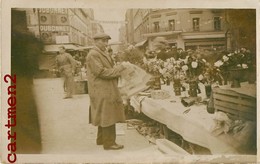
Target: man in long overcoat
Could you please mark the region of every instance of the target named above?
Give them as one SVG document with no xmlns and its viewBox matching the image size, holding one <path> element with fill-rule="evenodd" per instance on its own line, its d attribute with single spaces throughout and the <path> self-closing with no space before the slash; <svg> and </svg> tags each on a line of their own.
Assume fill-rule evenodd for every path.
<svg viewBox="0 0 260 164">
<path fill-rule="evenodd" d="M 98 126 L 97 141 L 96 139 L 97 145 L 103 145 L 105 150 L 113 150 L 122 149 L 124 145 L 120 145 L 115 142 L 116 138 L 116 132 L 115 125 L 117 122 L 121 122 L 125 121 L 125 118 L 123 104 L 117 84 L 121 71 L 125 68 L 121 65 L 115 66 L 111 57 L 106 51 L 106 48 L 108 44 L 108 40 L 111 39 L 109 35 L 102 33 L 100 34 L 96 34 L 93 38 L 95 42 L 95 46 L 90 51 L 86 58 L 87 71 L 88 81 L 88 88 L 90 99 L 90 103 L 91 109 L 90 116 L 91 122 L 94 126 Z"/>
</svg>

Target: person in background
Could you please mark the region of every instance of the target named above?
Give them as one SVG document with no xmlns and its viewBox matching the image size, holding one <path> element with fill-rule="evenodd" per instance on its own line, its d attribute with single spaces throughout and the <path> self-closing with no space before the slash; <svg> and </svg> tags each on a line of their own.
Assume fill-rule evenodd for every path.
<svg viewBox="0 0 260 164">
<path fill-rule="evenodd" d="M 182 48 L 178 48 L 177 50 L 177 54 L 178 58 L 183 59 L 184 59 L 188 56 L 188 52 L 185 52 Z"/>
<path fill-rule="evenodd" d="M 168 45 L 168 41 L 163 37 L 156 37 L 153 41 L 153 46 L 157 55 L 157 59 L 162 59 L 160 60 L 166 61 L 167 58 L 168 60 L 168 55 L 166 51 L 166 49 Z"/>
<path fill-rule="evenodd" d="M 103 145 L 104 150 L 115 150 L 122 149 L 124 146 L 116 143 L 116 128 L 115 124 L 118 122 L 124 122 L 125 118 L 123 102 L 118 88 L 118 79 L 121 75 L 121 71 L 125 69 L 123 65 L 115 65 L 110 55 L 106 52 L 106 48 L 108 44 L 108 40 L 112 38 L 108 34 L 101 33 L 97 34 L 93 37 L 95 43 L 95 47 L 91 49 L 89 53 L 86 58 L 87 71 L 88 81 L 88 88 L 90 100 L 90 121 L 94 126 L 98 126 L 98 129 L 96 143 L 98 145 Z"/>
<path fill-rule="evenodd" d="M 114 63 L 116 63 L 116 57 L 114 53 L 113 54 L 113 49 L 109 48 L 108 47 L 108 51 L 107 49 L 109 55 L 110 55 Z"/>
<path fill-rule="evenodd" d="M 77 62 L 70 54 L 65 52 L 65 48 L 64 46 L 60 46 L 59 49 L 59 53 L 56 58 L 56 64 L 58 68 L 61 73 L 61 74 L 64 78 L 64 85 L 66 88 L 66 95 L 63 99 L 72 98 L 74 84 L 74 80 L 73 75 L 75 67 L 77 63 Z"/>
<path fill-rule="evenodd" d="M 179 60 L 180 57 L 178 52 L 177 51 L 177 47 L 176 46 L 172 46 L 170 52 L 170 57 L 172 57 L 176 60 Z"/>
</svg>

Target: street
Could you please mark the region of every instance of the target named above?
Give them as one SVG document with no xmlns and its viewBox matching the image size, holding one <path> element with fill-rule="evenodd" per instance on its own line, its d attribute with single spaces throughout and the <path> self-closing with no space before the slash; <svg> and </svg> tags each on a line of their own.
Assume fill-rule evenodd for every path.
<svg viewBox="0 0 260 164">
<path fill-rule="evenodd" d="M 123 158 L 125 156 L 131 157 L 138 156 L 145 157 L 149 156 L 158 158 L 165 156 L 158 150 L 156 145 L 149 143 L 147 139 L 141 135 L 134 129 L 127 128 L 126 123 L 121 123 L 117 125 L 117 142 L 124 145 L 124 149 L 120 150 L 104 150 L 102 146 L 96 146 L 96 135 L 97 131 L 95 127 L 89 124 L 89 117 L 88 112 L 89 102 L 89 98 L 88 94 L 84 94 L 74 95 L 72 99 L 64 99 L 63 82 L 61 78 L 50 78 L 48 79 L 35 79 L 34 82 L 35 98 L 37 103 L 42 140 L 42 154 L 73 154 L 100 155 L 101 157 L 119 155 Z"/>
</svg>

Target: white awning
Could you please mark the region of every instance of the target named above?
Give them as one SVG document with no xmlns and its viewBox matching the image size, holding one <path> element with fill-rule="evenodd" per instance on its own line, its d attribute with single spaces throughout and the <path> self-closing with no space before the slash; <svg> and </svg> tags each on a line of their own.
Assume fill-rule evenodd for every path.
<svg viewBox="0 0 260 164">
<path fill-rule="evenodd" d="M 206 34 L 202 33 L 204 34 L 191 34 L 189 35 L 183 34 L 182 38 L 185 39 L 204 39 L 209 38 L 207 39 L 212 38 L 225 38 L 225 34 L 223 33 L 210 33 Z"/>
<path fill-rule="evenodd" d="M 181 31 L 165 31 L 167 32 L 162 32 L 148 33 L 142 35 L 145 37 L 149 37 L 164 36 L 168 36 L 177 35 L 183 32 Z"/>
<path fill-rule="evenodd" d="M 222 40 L 217 41 L 213 41 L 207 40 L 209 41 L 205 41 L 201 42 L 202 41 L 196 42 L 185 42 L 185 46 L 198 46 L 213 45 L 225 45 L 226 43 L 226 42 Z"/>
<path fill-rule="evenodd" d="M 82 50 L 87 50 L 93 48 L 95 46 L 79 46 L 77 50 L 81 51 Z"/>
<path fill-rule="evenodd" d="M 62 45 L 56 44 L 54 45 L 45 45 L 44 47 L 44 51 L 49 52 L 58 52 L 59 51 L 59 47 L 62 46 L 66 47 L 65 48 L 65 49 L 70 50 L 77 50 L 82 46 L 78 46 L 71 44 L 66 44 Z"/>
<path fill-rule="evenodd" d="M 147 41 L 148 40 L 144 40 L 135 44 L 135 47 L 139 47 L 144 45 Z"/>
</svg>

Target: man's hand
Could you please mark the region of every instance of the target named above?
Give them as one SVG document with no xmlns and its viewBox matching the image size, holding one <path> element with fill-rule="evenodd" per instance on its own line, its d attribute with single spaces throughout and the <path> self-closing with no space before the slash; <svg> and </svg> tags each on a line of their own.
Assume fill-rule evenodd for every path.
<svg viewBox="0 0 260 164">
<path fill-rule="evenodd" d="M 126 69 L 126 67 L 124 65 L 120 64 L 116 66 L 116 70 L 117 68 L 119 72 L 120 72 Z"/>
<path fill-rule="evenodd" d="M 56 69 L 50 69 L 47 71 L 52 72 L 58 72 L 58 70 Z"/>
</svg>

